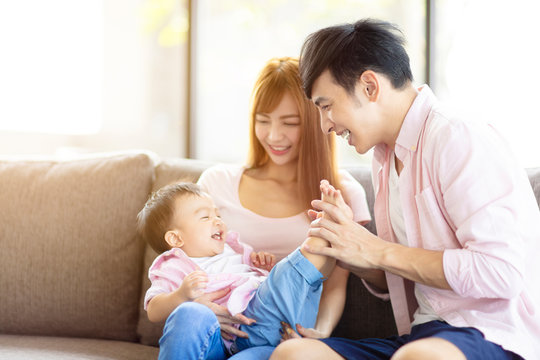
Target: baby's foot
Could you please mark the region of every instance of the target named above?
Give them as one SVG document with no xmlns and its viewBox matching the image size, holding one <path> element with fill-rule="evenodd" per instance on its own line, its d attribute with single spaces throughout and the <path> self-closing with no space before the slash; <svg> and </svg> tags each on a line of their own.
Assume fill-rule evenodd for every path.
<svg viewBox="0 0 540 360">
<path fill-rule="evenodd" d="M 330 203 L 337 206 L 336 201 L 337 191 L 327 180 L 323 179 L 320 183 L 321 196 L 321 200 Z"/>
<path fill-rule="evenodd" d="M 321 200 L 336 206 L 338 208 L 343 212 L 344 212 L 352 218 L 352 211 L 345 201 L 342 195 L 340 190 L 336 189 L 326 180 L 321 180 L 320 186 L 321 194 Z M 321 215 L 324 217 L 326 214 Z"/>
</svg>

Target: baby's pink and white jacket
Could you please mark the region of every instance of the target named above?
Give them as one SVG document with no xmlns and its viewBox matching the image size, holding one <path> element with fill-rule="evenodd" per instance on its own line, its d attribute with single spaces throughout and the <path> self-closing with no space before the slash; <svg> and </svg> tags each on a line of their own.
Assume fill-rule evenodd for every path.
<svg viewBox="0 0 540 360">
<path fill-rule="evenodd" d="M 252 271 L 258 276 L 243 276 L 237 273 L 208 274 L 209 281 L 205 293 L 212 292 L 226 288 L 232 289 L 226 296 L 213 302 L 226 307 L 233 316 L 245 310 L 248 304 L 254 295 L 260 283 L 266 279 L 268 271 L 254 267 L 250 259 L 250 254 L 254 251 L 249 245 L 242 243 L 238 240 L 238 233 L 232 231 L 227 233 L 225 242 L 237 253 L 242 255 L 242 262 L 250 266 Z M 202 270 L 179 248 L 174 248 L 159 255 L 154 261 L 149 269 L 148 275 L 151 282 L 151 286 L 147 291 L 145 296 L 144 305 L 145 311 L 149 302 L 154 296 L 164 293 L 169 293 L 179 288 L 184 278 L 193 271 Z"/>
</svg>

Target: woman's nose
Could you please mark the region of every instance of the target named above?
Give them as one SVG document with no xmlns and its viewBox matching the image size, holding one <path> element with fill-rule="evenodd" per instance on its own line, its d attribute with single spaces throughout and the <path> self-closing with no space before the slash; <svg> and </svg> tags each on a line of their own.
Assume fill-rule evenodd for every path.
<svg viewBox="0 0 540 360">
<path fill-rule="evenodd" d="M 268 138 L 271 140 L 279 140 L 281 136 L 281 127 L 277 124 L 272 124 L 269 131 Z"/>
</svg>

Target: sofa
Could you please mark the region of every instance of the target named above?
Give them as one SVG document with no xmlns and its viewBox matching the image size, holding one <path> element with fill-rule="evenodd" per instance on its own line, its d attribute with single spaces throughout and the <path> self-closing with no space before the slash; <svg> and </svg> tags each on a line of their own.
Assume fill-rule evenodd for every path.
<svg viewBox="0 0 540 360">
<path fill-rule="evenodd" d="M 90 154 L 69 159 L 41 158 L 0 158 L 0 359 L 156 359 L 159 351 L 158 342 L 164 324 L 149 323 L 141 301 L 149 284 L 147 269 L 157 254 L 135 234 L 136 216 L 151 192 L 166 184 L 181 179 L 195 180 L 211 163 L 187 159 L 162 159 L 147 151 L 125 151 L 120 153 Z M 396 332 L 390 304 L 369 294 L 357 277 L 350 275 L 345 312 L 333 335 L 353 338 L 387 336 Z M 374 203 L 369 167 L 356 167 L 348 170 L 365 186 L 370 206 Z M 538 200 L 540 194 L 540 169 L 528 170 Z M 367 226 L 374 233 L 374 223 Z"/>
</svg>

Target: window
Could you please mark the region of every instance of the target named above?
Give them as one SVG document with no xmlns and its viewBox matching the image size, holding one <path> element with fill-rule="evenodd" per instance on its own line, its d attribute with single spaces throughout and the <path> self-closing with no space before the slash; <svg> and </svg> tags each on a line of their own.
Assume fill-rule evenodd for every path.
<svg viewBox="0 0 540 360">
<path fill-rule="evenodd" d="M 20 0 L 2 2 L 0 6 L 0 42 L 2 46 L 2 58 L 0 62 L 0 98 L 2 102 L 0 109 L 0 130 L 62 134 L 93 134 L 98 132 L 102 125 L 103 49 L 103 9 L 102 2 L 93 0 L 81 1 L 59 0 Z"/>
<path fill-rule="evenodd" d="M 402 1 L 398 0 L 381 1 L 361 0 L 298 0 L 292 1 L 270 0 L 192 0 L 193 12 L 193 97 L 191 123 L 193 144 L 191 156 L 200 159 L 229 162 L 244 162 L 248 148 L 249 102 L 252 88 L 259 71 L 269 58 L 281 56 L 298 56 L 304 39 L 311 33 L 323 27 L 357 20 L 361 17 L 371 17 L 384 19 L 399 25 L 408 40 L 408 49 L 416 81 L 421 85 L 425 80 L 425 0 Z M 359 155 L 339 138 L 341 163 L 370 162 L 369 157 Z"/>
<path fill-rule="evenodd" d="M 148 149 L 162 156 L 185 156 L 187 145 L 186 122 L 188 10 L 187 1 L 173 0 L 46 0 L 0 1 L 0 41 L 2 48 L 0 59 L 0 154 L 58 154 L 69 156 L 75 153 L 104 152 L 131 149 Z"/>
</svg>

